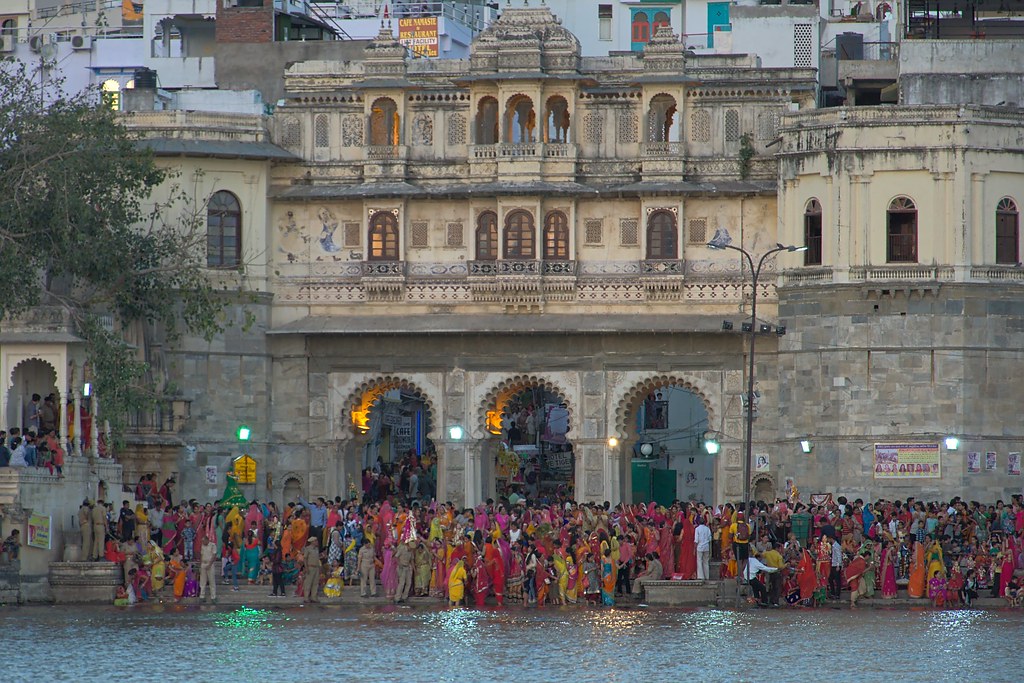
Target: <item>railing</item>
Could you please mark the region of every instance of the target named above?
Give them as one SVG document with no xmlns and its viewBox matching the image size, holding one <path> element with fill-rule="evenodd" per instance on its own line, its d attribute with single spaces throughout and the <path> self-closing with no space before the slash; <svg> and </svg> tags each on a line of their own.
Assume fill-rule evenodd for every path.
<svg viewBox="0 0 1024 683">
<path fill-rule="evenodd" d="M 540 143 L 500 143 L 497 147 L 497 155 L 500 157 L 510 157 L 514 158 L 533 157 L 539 156 Z"/>
<path fill-rule="evenodd" d="M 156 433 L 177 433 L 181 431 L 186 423 L 190 418 L 191 405 L 190 401 L 182 399 L 166 399 L 160 401 L 150 408 L 135 410 L 128 415 L 127 430 L 129 434 Z"/>
<path fill-rule="evenodd" d="M 850 269 L 851 281 L 952 281 L 954 276 L 954 269 L 950 266 L 926 266 L 915 265 L 911 266 L 858 267 Z"/>
<path fill-rule="evenodd" d="M 641 154 L 645 157 L 672 157 L 683 156 L 685 149 L 684 143 L 680 142 L 644 142 L 641 146 Z"/>
<path fill-rule="evenodd" d="M 1013 281 L 1024 281 L 1024 269 L 1017 266 L 988 266 L 986 267 L 972 267 L 970 273 L 971 279 L 980 280 Z"/>
<path fill-rule="evenodd" d="M 362 261 L 362 275 L 365 277 L 399 277 L 404 276 L 405 272 L 404 262 L 400 261 Z"/>
<path fill-rule="evenodd" d="M 180 110 L 143 112 L 128 112 L 122 115 L 121 122 L 127 127 L 146 135 L 170 130 L 179 131 L 186 129 L 195 132 L 197 137 L 212 139 L 222 138 L 227 134 L 242 134 L 253 137 L 257 141 L 266 140 L 267 134 L 265 125 L 266 121 L 262 115 L 246 114 L 202 112 L 193 112 Z"/>
<path fill-rule="evenodd" d="M 496 145 L 491 144 L 489 145 L 474 145 L 470 146 L 470 153 L 473 159 L 492 159 L 496 158 L 497 152 Z"/>
<path fill-rule="evenodd" d="M 863 59 L 875 61 L 898 61 L 899 57 L 899 43 L 893 42 L 864 42 L 864 48 Z"/>
<path fill-rule="evenodd" d="M 542 275 L 557 275 L 572 276 L 576 275 L 577 269 L 577 262 L 573 260 L 568 260 L 556 261 L 542 261 Z"/>
<path fill-rule="evenodd" d="M 833 271 L 831 267 L 823 268 L 809 268 L 787 271 L 784 274 L 784 280 L 786 284 L 795 284 L 812 283 L 831 282 L 833 279 Z"/>
<path fill-rule="evenodd" d="M 404 158 L 404 147 L 399 145 L 373 145 L 365 147 L 367 160 L 394 160 Z"/>
<path fill-rule="evenodd" d="M 641 266 L 640 270 L 642 275 L 684 275 L 684 265 L 682 260 L 656 259 L 641 260 Z"/>
<path fill-rule="evenodd" d="M 575 157 L 575 145 L 566 143 L 545 143 L 543 151 L 546 158 L 571 158 Z"/>
</svg>

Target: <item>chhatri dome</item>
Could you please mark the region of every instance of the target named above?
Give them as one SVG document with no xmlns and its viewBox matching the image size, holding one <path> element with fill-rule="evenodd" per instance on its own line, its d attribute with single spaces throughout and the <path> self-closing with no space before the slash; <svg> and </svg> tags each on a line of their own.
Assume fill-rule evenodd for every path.
<svg viewBox="0 0 1024 683">
<path fill-rule="evenodd" d="M 506 8 L 502 15 L 478 36 L 471 48 L 471 71 L 478 72 L 502 73 L 511 76 L 528 77 L 541 74 L 578 74 L 580 55 L 580 43 L 572 33 L 562 26 L 559 19 L 552 14 L 549 7 L 543 5 L 535 7 Z"/>
</svg>

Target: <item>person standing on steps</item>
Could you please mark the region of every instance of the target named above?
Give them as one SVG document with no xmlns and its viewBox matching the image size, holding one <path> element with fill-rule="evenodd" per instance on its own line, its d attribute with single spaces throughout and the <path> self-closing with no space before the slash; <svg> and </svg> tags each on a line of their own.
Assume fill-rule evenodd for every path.
<svg viewBox="0 0 1024 683">
<path fill-rule="evenodd" d="M 398 572 L 398 586 L 395 599 L 395 603 L 401 603 L 407 601 L 412 585 L 414 556 L 409 543 L 400 543 L 396 551 L 395 556 Z"/>
<path fill-rule="evenodd" d="M 303 597 L 306 602 L 318 602 L 317 597 L 319 589 L 320 576 L 321 572 L 321 562 L 319 550 L 319 543 L 317 539 L 312 537 L 308 539 L 306 547 L 303 552 L 303 557 L 305 569 L 305 575 L 303 581 Z"/>
<path fill-rule="evenodd" d="M 107 523 L 106 508 L 103 500 L 97 500 L 96 504 L 91 511 L 92 533 L 92 547 L 90 557 L 95 561 L 100 561 L 103 557 Z"/>
<path fill-rule="evenodd" d="M 360 597 L 377 597 L 375 556 L 373 546 L 364 538 L 357 555 L 357 564 L 360 584 Z"/>
<path fill-rule="evenodd" d="M 85 499 L 80 507 L 78 519 L 82 539 L 81 542 L 81 556 L 85 562 L 92 559 L 93 542 L 92 527 L 92 509 L 89 504 L 89 500 Z"/>
<path fill-rule="evenodd" d="M 201 549 L 200 565 L 199 598 L 202 602 L 205 598 L 207 585 L 209 585 L 210 599 L 214 604 L 217 600 L 217 572 L 215 571 L 214 564 L 218 557 L 217 546 L 213 539 L 210 535 L 205 535 Z"/>
</svg>

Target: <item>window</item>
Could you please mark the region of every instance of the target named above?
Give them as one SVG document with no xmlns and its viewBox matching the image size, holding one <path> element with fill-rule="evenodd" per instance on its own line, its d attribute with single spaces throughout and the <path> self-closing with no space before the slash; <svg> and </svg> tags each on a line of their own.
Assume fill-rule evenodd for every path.
<svg viewBox="0 0 1024 683">
<path fill-rule="evenodd" d="M 668 142 L 674 137 L 675 117 L 677 109 L 675 99 L 670 95 L 662 93 L 652 98 L 648 112 L 648 127 L 647 142 Z"/>
<path fill-rule="evenodd" d="M 475 240 L 476 246 L 476 260 L 487 261 L 497 261 L 498 253 L 497 224 L 497 215 L 492 211 L 485 211 L 478 216 Z"/>
<path fill-rule="evenodd" d="M 544 260 L 569 260 L 569 236 L 567 216 L 563 211 L 551 211 L 546 215 L 544 230 Z"/>
<path fill-rule="evenodd" d="M 667 210 L 658 210 L 651 213 L 648 218 L 647 233 L 647 259 L 678 259 L 677 246 L 678 242 L 677 235 L 676 219 L 674 214 Z"/>
<path fill-rule="evenodd" d="M 887 214 L 887 262 L 898 263 L 916 263 L 918 259 L 917 252 L 917 212 L 914 202 L 906 197 L 898 197 L 891 202 Z"/>
<path fill-rule="evenodd" d="M 707 218 L 703 217 L 697 218 L 689 218 L 687 225 L 687 241 L 689 244 L 704 245 L 708 242 L 707 231 Z"/>
<path fill-rule="evenodd" d="M 317 114 L 314 120 L 314 143 L 317 148 L 326 148 L 329 146 L 330 134 L 330 122 L 327 114 Z"/>
<path fill-rule="evenodd" d="M 446 228 L 445 247 L 456 248 L 464 246 L 464 231 L 462 222 L 448 222 Z"/>
<path fill-rule="evenodd" d="M 804 245 L 808 246 L 804 254 L 804 266 L 822 265 L 822 210 L 818 199 L 811 198 L 806 204 L 804 216 Z"/>
<path fill-rule="evenodd" d="M 397 218 L 393 213 L 386 211 L 380 211 L 372 215 L 369 233 L 369 260 L 384 261 L 399 261 L 399 239 Z"/>
<path fill-rule="evenodd" d="M 612 40 L 612 34 L 613 6 L 609 4 L 598 5 L 599 31 L 599 40 Z"/>
<path fill-rule="evenodd" d="M 400 138 L 400 119 L 396 103 L 391 98 L 379 98 L 371 105 L 370 128 L 370 146 L 398 146 Z"/>
<path fill-rule="evenodd" d="M 427 248 L 429 245 L 429 221 L 412 221 L 410 225 L 410 237 L 409 246 L 412 248 Z"/>
<path fill-rule="evenodd" d="M 601 245 L 603 242 L 603 220 L 599 218 L 591 218 L 585 220 L 584 224 L 585 240 L 585 245 Z"/>
<path fill-rule="evenodd" d="M 546 127 L 545 134 L 547 142 L 558 143 L 567 143 L 570 124 L 570 116 L 566 99 L 558 94 L 547 99 L 546 107 Z"/>
<path fill-rule="evenodd" d="M 504 258 L 509 259 L 531 260 L 535 258 L 535 243 L 534 222 L 531 214 L 523 210 L 515 210 L 508 214 L 505 221 L 504 242 Z"/>
<path fill-rule="evenodd" d="M 104 105 L 115 111 L 120 110 L 121 87 L 119 82 L 113 79 L 109 79 L 104 82 L 101 87 L 101 95 Z"/>
<path fill-rule="evenodd" d="M 671 25 L 670 19 L 667 12 L 661 11 L 655 13 L 654 18 L 652 21 L 651 36 L 655 35 L 661 26 L 670 27 Z"/>
<path fill-rule="evenodd" d="M 217 191 L 210 197 L 207 207 L 207 265 L 212 268 L 230 268 L 240 265 L 241 245 L 241 213 L 239 201 L 235 195 L 226 191 Z"/>
<path fill-rule="evenodd" d="M 638 233 L 638 220 L 634 218 L 620 218 L 619 224 L 620 246 L 638 246 L 639 242 Z"/>
<path fill-rule="evenodd" d="M 1019 262 L 1019 213 L 1015 202 L 1009 198 L 1003 198 L 998 203 L 996 213 L 996 264 L 1015 264 Z"/>
<path fill-rule="evenodd" d="M 505 141 L 511 143 L 530 143 L 535 141 L 534 132 L 537 125 L 536 116 L 532 99 L 525 95 L 520 94 L 509 98 L 506 106 L 505 121 Z"/>
<path fill-rule="evenodd" d="M 650 39 L 650 21 L 646 12 L 638 11 L 633 15 L 631 26 L 631 39 L 633 43 L 647 43 Z"/>
<path fill-rule="evenodd" d="M 476 130 L 475 143 L 479 145 L 490 144 L 494 144 L 498 142 L 498 101 L 493 97 L 488 96 L 481 99 L 478 105 L 476 120 Z"/>
</svg>

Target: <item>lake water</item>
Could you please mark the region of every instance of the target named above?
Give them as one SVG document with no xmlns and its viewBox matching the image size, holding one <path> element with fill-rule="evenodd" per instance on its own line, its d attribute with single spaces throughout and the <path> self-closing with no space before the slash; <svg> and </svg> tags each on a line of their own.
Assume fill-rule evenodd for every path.
<svg viewBox="0 0 1024 683">
<path fill-rule="evenodd" d="M 0 609 L 3 657 L 0 681 L 55 681 L 393 681 L 537 683 L 543 681 L 755 681 L 874 682 L 976 681 L 1017 683 L 1022 680 L 1021 647 L 1024 642 L 1024 615 L 1020 611 L 842 610 L 784 610 L 760 611 L 548 608 L 538 609 L 447 610 L 431 607 L 297 607 L 266 609 L 147 605 L 134 608 L 49 606 Z"/>
</svg>

